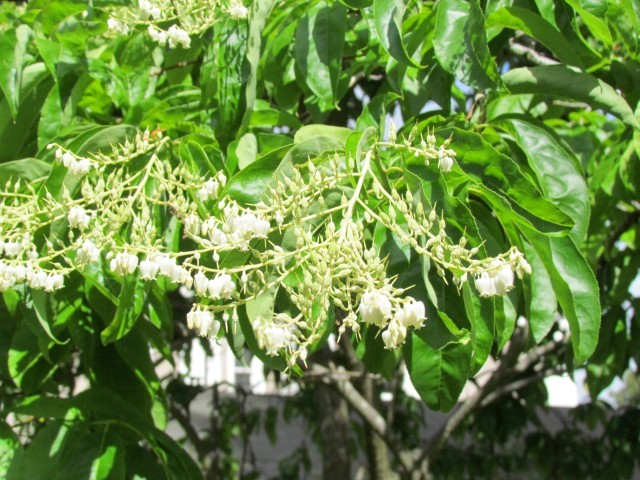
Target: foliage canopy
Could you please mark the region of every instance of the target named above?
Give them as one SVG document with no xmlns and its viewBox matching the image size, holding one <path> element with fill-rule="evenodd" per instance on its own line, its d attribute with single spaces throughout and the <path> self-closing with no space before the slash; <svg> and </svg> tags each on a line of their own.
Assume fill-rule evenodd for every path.
<svg viewBox="0 0 640 480">
<path fill-rule="evenodd" d="M 176 394 L 181 375 L 157 376 L 158 360 L 175 366 L 176 352 L 188 351 L 195 335 L 225 339 L 242 362 L 246 351 L 305 385 L 310 372 L 322 372 L 350 404 L 351 383 L 333 375 L 335 362 L 388 385 L 404 365 L 422 401 L 432 410 L 451 411 L 468 381 L 493 357 L 499 365 L 464 413 L 487 407 L 523 385 L 538 385 L 544 375 L 586 366 L 588 387 L 593 399 L 639 357 L 640 331 L 635 315 L 637 300 L 629 290 L 640 265 L 637 249 L 640 70 L 640 5 L 634 0 L 549 1 L 545 0 L 440 0 L 433 2 L 390 0 L 187 1 L 35 0 L 0 5 L 0 284 L 3 298 L 0 340 L 0 472 L 12 478 L 46 478 L 54 470 L 76 478 L 202 478 L 202 468 L 163 429 L 189 401 Z M 412 455 L 400 454 L 390 425 L 373 433 L 393 451 L 393 469 L 425 475 L 451 431 L 444 432 L 427 448 L 407 444 Z M 353 390 L 380 416 L 364 383 Z M 340 337 L 340 355 L 332 358 L 327 345 L 332 334 Z M 220 463 L 208 470 L 230 476 L 236 466 Z M 542 401 L 532 393 L 526 408 L 532 410 Z M 453 430 L 465 416 L 452 414 Z"/>
</svg>

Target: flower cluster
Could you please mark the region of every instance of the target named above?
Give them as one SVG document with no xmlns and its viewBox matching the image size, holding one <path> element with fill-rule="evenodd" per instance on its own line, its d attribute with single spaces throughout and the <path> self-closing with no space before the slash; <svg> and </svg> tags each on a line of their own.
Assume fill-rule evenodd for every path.
<svg viewBox="0 0 640 480">
<path fill-rule="evenodd" d="M 191 36 L 202 33 L 226 15 L 235 20 L 241 20 L 247 18 L 249 9 L 239 0 L 138 0 L 137 7 L 123 7 L 113 11 L 107 22 L 108 30 L 112 35 L 121 36 L 127 35 L 139 26 L 144 28 L 152 40 L 162 47 L 167 46 L 171 49 L 181 47 L 186 49 L 191 46 Z M 169 22 L 170 26 L 166 27 Z"/>
<path fill-rule="evenodd" d="M 84 176 L 86 174 L 95 166 L 88 158 L 76 156 L 71 152 L 58 149 L 55 154 L 55 160 L 63 165 L 74 175 L 78 177 Z"/>
<path fill-rule="evenodd" d="M 494 258 L 478 258 L 479 247 L 467 248 L 464 236 L 455 242 L 447 235 L 445 219 L 404 187 L 402 193 L 395 188 L 377 162 L 388 153 L 421 157 L 427 165 L 437 159 L 439 170 L 446 174 L 454 164 L 455 153 L 447 140 L 438 146 L 433 132 L 418 140 L 413 134 L 399 142 L 393 131 L 389 142 L 374 142 L 359 163 L 338 154 L 326 154 L 278 172 L 258 203 L 245 205 L 230 197 L 226 175 L 221 171 L 205 178 L 182 163 L 170 160 L 174 146 L 169 138 L 144 132 L 107 153 L 99 152 L 84 159 L 56 144 L 54 158 L 72 173 L 80 186 L 72 193 L 63 188 L 57 196 L 20 183 L 9 185 L 0 198 L 0 291 L 22 283 L 49 291 L 63 287 L 66 274 L 99 268 L 117 277 L 135 275 L 144 282 L 160 281 L 193 290 L 196 300 L 186 323 L 200 335 L 215 338 L 223 325 L 238 323 L 241 306 L 272 304 L 272 314 L 257 313 L 250 320 L 258 345 L 269 355 L 285 354 L 290 366 L 305 360 L 310 349 L 336 315 L 340 335 L 350 328 L 358 336 L 363 325 L 377 329 L 387 350 L 403 346 L 410 329 L 421 329 L 427 319 L 425 303 L 412 297 L 387 274 L 387 262 L 381 255 L 381 244 L 371 240 L 370 231 L 388 231 L 419 254 L 426 256 L 445 282 L 448 276 L 460 289 L 471 277 L 480 296 L 502 295 L 513 288 L 516 273 L 520 277 L 530 272 L 530 266 L 516 247 Z M 166 214 L 183 236 L 187 247 L 168 249 Z M 68 230 L 41 243 L 34 240 L 36 231 L 47 225 L 66 225 Z M 273 308 L 278 295 L 284 295 L 288 300 Z M 158 15 L 154 10 L 148 10 L 148 19 Z"/>
</svg>

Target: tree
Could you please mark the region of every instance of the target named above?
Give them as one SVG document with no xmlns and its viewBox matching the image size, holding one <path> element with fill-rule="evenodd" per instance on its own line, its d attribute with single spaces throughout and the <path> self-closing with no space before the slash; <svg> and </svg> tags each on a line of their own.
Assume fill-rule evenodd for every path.
<svg viewBox="0 0 640 480">
<path fill-rule="evenodd" d="M 215 397 L 210 430 L 204 438 L 191 424 L 188 405 L 199 390 L 185 384 L 177 372 L 158 378 L 157 358 L 173 365 L 176 351 L 188 352 L 194 336 L 226 339 L 240 360 L 248 352 L 301 385 L 296 407 L 312 421 L 323 451 L 324 477 L 349 477 L 353 416 L 357 414 L 371 478 L 499 475 L 517 471 L 516 454 L 488 458 L 483 444 L 466 448 L 448 441 L 465 424 L 470 434 L 508 447 L 544 402 L 544 377 L 587 365 L 587 385 L 593 398 L 638 359 L 640 337 L 631 285 L 637 274 L 638 182 L 638 42 L 640 10 L 634 1 L 580 2 L 441 0 L 435 3 L 379 0 L 304 1 L 186 1 L 36 0 L 0 6 L 0 85 L 2 92 L 0 124 L 0 289 L 3 293 L 0 471 L 10 478 L 49 478 L 53 470 L 81 478 L 225 478 L 245 475 L 245 460 L 232 461 L 230 438 L 239 424 L 245 440 L 259 420 L 242 403 Z M 577 413 L 606 420 L 609 442 L 599 442 L 601 458 L 617 462 L 615 474 L 624 479 L 638 464 L 637 406 L 601 416 L 605 406 L 595 403 Z M 526 446 L 540 475 L 566 471 L 597 475 L 604 466 L 568 451 L 561 466 L 549 459 L 548 450 L 582 439 L 573 429 L 558 437 L 527 433 Z M 413 416 L 421 409 L 402 395 L 403 365 L 427 408 L 450 413 L 442 428 L 426 443 Z M 163 432 L 169 418 L 181 423 L 198 459 Z M 457 406 L 464 385 L 475 381 L 476 391 Z M 393 404 L 379 402 L 382 389 L 394 393 Z M 305 461 L 304 454 L 290 463 L 292 476 Z M 481 380 L 480 371 L 490 357 L 495 364 Z"/>
</svg>

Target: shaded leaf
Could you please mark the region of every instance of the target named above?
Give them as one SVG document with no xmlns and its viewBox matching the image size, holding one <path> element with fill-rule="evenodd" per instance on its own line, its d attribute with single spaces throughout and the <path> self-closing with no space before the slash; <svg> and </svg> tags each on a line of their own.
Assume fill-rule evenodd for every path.
<svg viewBox="0 0 640 480">
<path fill-rule="evenodd" d="M 628 103 L 610 85 L 590 74 L 574 71 L 562 65 L 552 65 L 550 66 L 526 67 L 512 69 L 503 76 L 503 80 L 508 89 L 514 94 L 525 93 L 533 93 L 565 97 L 586 103 L 595 108 L 600 108 L 617 116 L 630 126 L 636 129 L 640 129 L 640 125 Z"/>
</svg>

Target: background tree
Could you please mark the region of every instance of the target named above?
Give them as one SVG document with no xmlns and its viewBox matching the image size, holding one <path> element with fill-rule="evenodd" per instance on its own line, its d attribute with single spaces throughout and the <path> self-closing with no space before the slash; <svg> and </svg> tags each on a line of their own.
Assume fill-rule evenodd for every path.
<svg viewBox="0 0 640 480">
<path fill-rule="evenodd" d="M 580 472 L 585 476 L 629 477 L 640 459 L 637 405 L 614 411 L 598 401 L 574 411 L 575 420 L 601 425 L 602 433 L 588 436 L 572 425 L 555 435 L 530 428 L 545 400 L 544 377 L 586 366 L 587 386 L 593 399 L 638 358 L 640 339 L 632 283 L 637 275 L 638 183 L 639 7 L 635 1 L 388 1 L 384 0 L 207 2 L 34 0 L 0 5 L 0 177 L 5 185 L 0 198 L 0 287 L 2 291 L 0 471 L 10 478 L 51 478 L 51 471 L 71 478 L 221 478 L 249 476 L 247 458 L 232 459 L 231 435 L 240 430 L 245 442 L 260 420 L 244 404 L 245 391 L 230 399 L 214 394 L 210 429 L 203 434 L 192 426 L 188 406 L 200 389 L 186 385 L 177 371 L 159 379 L 156 366 L 162 360 L 173 366 L 176 352 L 188 352 L 194 336 L 225 337 L 240 359 L 249 351 L 276 372 L 286 371 L 302 389 L 289 408 L 307 417 L 323 454 L 323 477 L 349 477 L 352 444 L 365 452 L 370 478 L 480 477 L 522 473 L 545 477 Z M 427 408 L 452 413 L 428 442 L 420 437 L 422 408 L 402 394 L 402 364 Z M 169 418 L 181 423 L 197 459 L 163 432 Z M 296 477 L 309 460 L 300 452 L 283 466 L 283 476 Z M 457 406 L 462 388 L 473 378 L 478 389 Z M 196 309 L 181 285 L 196 290 Z M 331 332 L 341 337 L 335 349 L 327 347 Z M 391 404 L 379 401 L 382 390 L 393 393 Z M 496 361 L 483 376 L 478 373 L 490 357 Z M 273 411 L 263 420 L 273 427 Z"/>
</svg>

